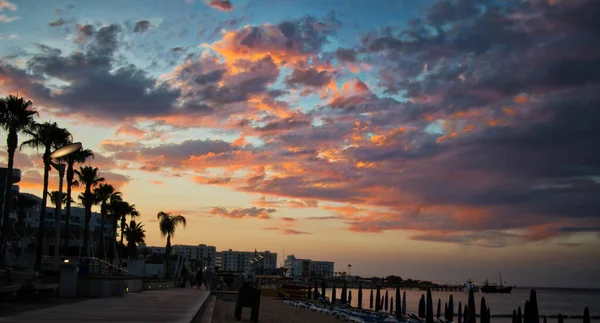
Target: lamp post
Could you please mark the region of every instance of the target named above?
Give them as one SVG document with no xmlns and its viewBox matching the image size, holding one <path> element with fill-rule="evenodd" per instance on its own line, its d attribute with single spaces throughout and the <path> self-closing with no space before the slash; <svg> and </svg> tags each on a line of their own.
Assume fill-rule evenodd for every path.
<svg viewBox="0 0 600 323">
<path fill-rule="evenodd" d="M 55 168 L 59 173 L 59 186 L 57 199 L 56 203 L 55 226 L 55 236 L 54 259 L 54 263 L 58 266 L 60 263 L 60 237 L 61 219 L 62 197 L 63 182 L 65 170 L 66 165 L 61 163 L 58 164 L 52 161 L 50 161 L 51 166 Z M 63 157 L 68 155 L 82 148 L 82 144 L 79 142 L 69 144 L 58 149 L 51 153 L 50 158 L 53 159 Z"/>
</svg>

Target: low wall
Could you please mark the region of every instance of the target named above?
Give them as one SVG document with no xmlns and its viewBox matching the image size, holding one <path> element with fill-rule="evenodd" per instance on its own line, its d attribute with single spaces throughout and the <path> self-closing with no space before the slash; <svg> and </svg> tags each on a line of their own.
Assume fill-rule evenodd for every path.
<svg viewBox="0 0 600 323">
<path fill-rule="evenodd" d="M 141 283 L 141 287 L 143 291 L 150 290 L 158 290 L 163 289 L 174 288 L 175 286 L 174 282 L 172 281 L 142 281 Z"/>
<path fill-rule="evenodd" d="M 134 293 L 143 291 L 141 279 L 132 279 L 129 277 L 95 277 L 79 277 L 77 281 L 77 297 L 84 297 L 99 298 L 106 297 L 123 296 L 127 293 Z"/>
</svg>

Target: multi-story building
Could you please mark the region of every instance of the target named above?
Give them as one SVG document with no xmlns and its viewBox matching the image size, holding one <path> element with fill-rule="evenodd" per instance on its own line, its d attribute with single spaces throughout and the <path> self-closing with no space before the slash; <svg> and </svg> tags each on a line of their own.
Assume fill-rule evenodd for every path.
<svg viewBox="0 0 600 323">
<path fill-rule="evenodd" d="M 203 261 L 202 262 L 204 266 L 210 268 L 214 268 L 216 264 L 217 260 L 216 246 L 208 246 L 204 244 L 198 245 L 173 245 L 173 255 L 178 255 L 180 254 L 190 259 Z"/>
<path fill-rule="evenodd" d="M 25 258 L 28 258 L 35 253 L 35 241 L 37 228 L 39 228 L 41 199 L 33 194 L 23 193 L 16 195 L 30 200 L 34 203 L 30 206 L 11 211 L 9 218 L 14 224 L 16 231 L 23 239 L 9 249 L 12 254 L 11 257 L 17 263 Z M 71 209 L 69 231 L 69 247 L 63 254 L 73 256 L 83 254 L 83 238 L 85 218 L 85 209 L 72 204 Z M 45 230 L 43 252 L 44 255 L 52 255 L 56 244 L 54 240 L 56 226 L 55 209 L 51 207 L 46 207 L 44 218 L 44 232 Z M 92 212 L 90 222 L 90 251 L 92 256 L 98 256 L 99 238 L 98 240 L 101 224 L 101 215 L 96 212 Z M 61 238 L 60 245 L 64 242 L 66 231 L 66 216 L 64 208 L 61 211 Z M 107 239 L 112 237 L 113 229 L 111 221 L 105 221 L 104 226 L 104 234 Z"/>
<path fill-rule="evenodd" d="M 216 265 L 223 271 L 243 272 L 250 271 L 255 265 L 252 259 L 260 259 L 255 263 L 263 269 L 273 269 L 277 268 L 277 254 L 269 251 L 259 252 L 234 251 L 230 249 L 226 251 L 217 252 L 217 261 Z M 261 258 L 257 256 L 263 256 Z"/>
<path fill-rule="evenodd" d="M 286 276 L 296 278 L 309 279 L 317 277 L 320 278 L 329 278 L 333 277 L 334 273 L 334 262 L 324 261 L 314 261 L 310 259 L 299 259 L 292 255 L 288 255 L 285 261 L 284 265 Z"/>
</svg>

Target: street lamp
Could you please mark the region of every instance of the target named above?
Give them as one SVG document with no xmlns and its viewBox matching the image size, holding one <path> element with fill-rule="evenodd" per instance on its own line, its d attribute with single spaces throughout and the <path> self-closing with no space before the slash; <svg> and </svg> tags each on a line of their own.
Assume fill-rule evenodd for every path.
<svg viewBox="0 0 600 323">
<path fill-rule="evenodd" d="M 59 186 L 57 199 L 56 204 L 55 235 L 54 260 L 55 264 L 60 264 L 59 255 L 61 217 L 62 199 L 63 180 L 64 176 L 65 170 L 66 165 L 61 163 L 56 163 L 51 160 L 49 164 L 59 172 Z M 75 142 L 62 147 L 56 150 L 50 154 L 50 158 L 54 159 L 66 156 L 72 153 L 77 151 L 82 148 L 82 144 L 79 142 Z"/>
</svg>

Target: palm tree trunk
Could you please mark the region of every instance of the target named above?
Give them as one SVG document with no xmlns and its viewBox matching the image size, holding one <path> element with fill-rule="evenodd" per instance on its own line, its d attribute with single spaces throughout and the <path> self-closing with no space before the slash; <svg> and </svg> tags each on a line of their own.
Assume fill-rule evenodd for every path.
<svg viewBox="0 0 600 323">
<path fill-rule="evenodd" d="M 40 213 L 36 245 L 35 266 L 35 270 L 41 270 L 41 265 L 42 257 L 44 241 L 44 233 L 46 209 L 47 198 L 48 182 L 50 163 L 50 147 L 47 147 L 43 158 L 44 162 L 44 172 L 43 187 L 42 200 L 40 209 Z"/>
<path fill-rule="evenodd" d="M 171 249 L 170 236 L 170 234 L 167 234 L 167 240 L 165 252 L 165 265 L 166 263 L 165 270 L 165 279 L 168 279 L 169 277 L 169 261 Z"/>
<path fill-rule="evenodd" d="M 70 228 L 71 206 L 72 183 L 73 181 L 73 163 L 69 163 L 67 170 L 67 199 L 65 209 L 66 219 L 65 234 L 64 232 L 63 255 L 67 251 L 69 243 L 70 235 Z"/>
<path fill-rule="evenodd" d="M 105 214 L 106 210 L 106 204 L 104 201 L 101 206 L 101 219 L 100 238 L 100 245 L 101 253 L 99 254 L 103 255 L 103 260 L 107 260 L 106 259 L 105 238 L 104 233 Z"/>
<path fill-rule="evenodd" d="M 126 222 L 126 215 L 122 215 L 121 219 L 120 234 L 120 244 L 123 245 L 123 239 L 124 229 Z"/>
<path fill-rule="evenodd" d="M 10 129 L 7 140 L 7 147 L 8 157 L 6 179 L 5 185 L 4 200 L 2 219 L 2 228 L 0 232 L 0 264 L 5 265 L 6 250 L 9 231 L 9 224 L 8 226 L 10 211 L 10 203 L 12 191 L 12 173 L 14 166 L 14 155 L 18 142 L 18 138 L 16 130 Z"/>
<path fill-rule="evenodd" d="M 116 259 L 116 236 L 117 218 L 113 215 L 111 219 L 111 226 L 112 224 L 111 231 L 111 239 L 109 243 L 109 255 L 112 263 L 114 264 L 114 263 Z"/>
<path fill-rule="evenodd" d="M 85 196 L 84 195 L 85 203 L 85 209 L 84 232 L 83 245 L 84 253 L 84 257 L 90 257 L 89 250 L 90 227 L 91 213 L 91 204 L 92 202 L 89 196 L 90 196 L 91 192 L 89 187 L 86 187 Z"/>
</svg>

